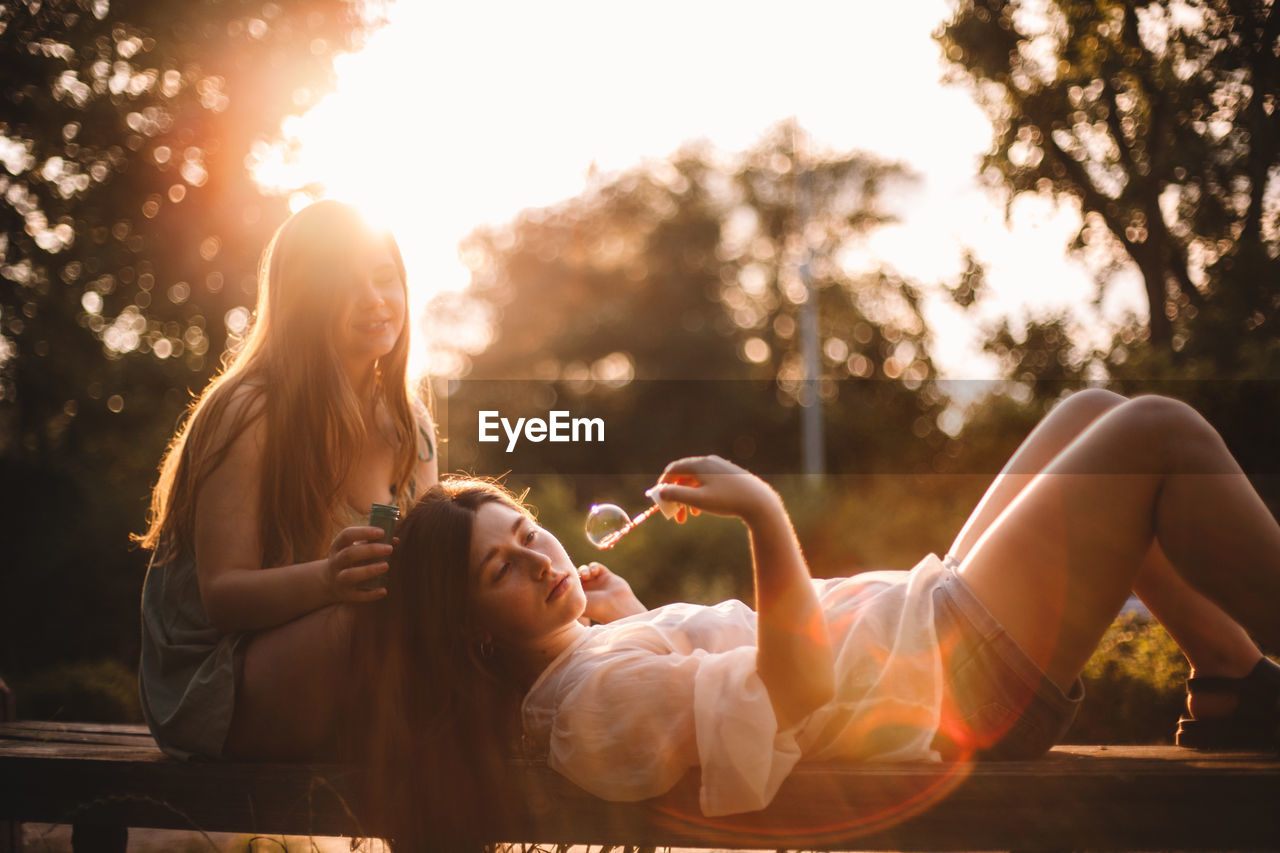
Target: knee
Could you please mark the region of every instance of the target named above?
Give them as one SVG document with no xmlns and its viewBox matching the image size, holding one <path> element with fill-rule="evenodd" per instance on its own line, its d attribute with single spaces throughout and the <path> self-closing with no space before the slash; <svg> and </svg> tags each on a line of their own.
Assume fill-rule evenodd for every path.
<svg viewBox="0 0 1280 853">
<path fill-rule="evenodd" d="M 1190 439 L 1194 441 L 1218 437 L 1215 429 L 1189 404 L 1173 398 L 1156 395 L 1144 395 L 1132 399 L 1123 404 L 1114 415 L 1128 431 L 1155 445 L 1167 447 Z"/>
<path fill-rule="evenodd" d="M 1060 409 L 1081 420 L 1091 421 L 1122 404 L 1128 401 L 1126 397 L 1108 390 L 1097 388 L 1089 388 L 1074 392 L 1057 404 L 1055 410 Z"/>
</svg>

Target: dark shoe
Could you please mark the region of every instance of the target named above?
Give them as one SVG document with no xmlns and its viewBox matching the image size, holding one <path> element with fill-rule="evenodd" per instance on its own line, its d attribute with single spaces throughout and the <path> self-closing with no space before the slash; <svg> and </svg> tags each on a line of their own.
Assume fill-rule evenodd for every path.
<svg viewBox="0 0 1280 853">
<path fill-rule="evenodd" d="M 1196 718 L 1184 717 L 1179 720 L 1176 742 L 1179 746 L 1204 750 L 1280 750 L 1280 666 L 1264 657 L 1245 678 L 1207 677 L 1192 677 L 1187 682 L 1188 693 L 1229 693 L 1238 696 L 1238 706 L 1229 714 L 1218 717 Z"/>
</svg>

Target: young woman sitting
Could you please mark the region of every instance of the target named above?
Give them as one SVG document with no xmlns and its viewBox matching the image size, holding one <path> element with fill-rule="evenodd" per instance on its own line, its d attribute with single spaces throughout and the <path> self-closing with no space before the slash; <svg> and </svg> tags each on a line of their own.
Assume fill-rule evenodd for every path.
<svg viewBox="0 0 1280 853">
<path fill-rule="evenodd" d="M 144 715 L 161 749 L 178 758 L 308 759 L 335 752 L 340 711 L 349 678 L 350 626 L 355 612 L 386 593 L 375 586 L 392 548 L 379 542 L 383 531 L 368 524 L 372 503 L 409 506 L 438 478 L 433 424 L 407 373 L 410 328 L 404 263 L 392 234 L 371 226 L 354 207 L 328 199 L 302 208 L 281 225 L 263 253 L 253 325 L 224 368 L 195 400 L 164 455 L 142 544 L 154 552 L 141 595 L 140 695 Z"/>
<path fill-rule="evenodd" d="M 1192 408 L 1171 399 L 1085 391 L 1062 402 L 1031 434 L 994 482 L 943 560 L 929 554 L 911 572 L 877 572 L 830 580 L 812 579 L 779 496 L 757 477 L 716 456 L 673 462 L 660 477 L 660 500 L 746 522 L 754 564 L 755 608 L 733 600 L 709 607 L 678 603 L 646 612 L 624 580 L 596 563 L 581 577 L 562 545 L 511 494 L 487 482 L 454 479 L 429 490 L 401 525 L 386 598 L 365 611 L 356 631 L 362 665 L 355 739 L 372 767 L 370 801 L 403 844 L 452 832 L 459 843 L 480 844 L 484 812 L 499 809 L 504 756 L 516 742 L 580 786 L 608 800 L 639 800 L 664 793 L 691 767 L 701 767 L 701 806 L 707 817 L 762 809 L 798 760 L 1029 758 L 1043 753 L 1067 730 L 1083 694 L 1078 674 L 1132 590 L 1138 594 L 1184 649 L 1195 671 L 1182 740 L 1205 746 L 1275 745 L 1280 668 L 1264 658 L 1242 624 L 1273 649 L 1280 646 L 1280 529 L 1215 431 Z"/>
</svg>

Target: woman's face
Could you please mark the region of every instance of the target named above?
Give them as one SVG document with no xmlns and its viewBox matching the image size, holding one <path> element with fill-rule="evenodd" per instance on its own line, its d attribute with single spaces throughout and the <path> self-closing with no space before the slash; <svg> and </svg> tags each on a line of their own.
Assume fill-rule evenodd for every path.
<svg viewBox="0 0 1280 853">
<path fill-rule="evenodd" d="M 406 312 L 405 284 L 393 256 L 384 241 L 371 237 L 361 243 L 353 253 L 349 286 L 341 298 L 336 335 L 336 344 L 340 353 L 349 361 L 375 361 L 391 352 L 405 328 Z"/>
<path fill-rule="evenodd" d="M 481 504 L 475 515 L 470 550 L 470 580 L 471 598 L 478 621 L 497 643 L 527 650 L 547 648 L 566 629 L 576 625 L 585 608 L 586 600 L 575 566 L 558 540 L 522 513 L 500 501 Z"/>
</svg>

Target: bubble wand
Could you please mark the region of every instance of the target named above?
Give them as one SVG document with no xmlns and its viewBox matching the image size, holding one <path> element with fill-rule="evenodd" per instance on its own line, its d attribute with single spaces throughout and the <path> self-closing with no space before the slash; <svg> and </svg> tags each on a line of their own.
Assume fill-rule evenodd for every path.
<svg viewBox="0 0 1280 853">
<path fill-rule="evenodd" d="M 659 487 L 655 486 L 644 493 L 655 503 L 633 517 L 618 505 L 610 503 L 596 504 L 591 506 L 586 520 L 585 531 L 587 539 L 600 550 L 609 550 L 624 536 L 660 510 L 667 519 L 674 517 L 680 505 L 674 502 L 661 499 L 659 495 Z"/>
</svg>

